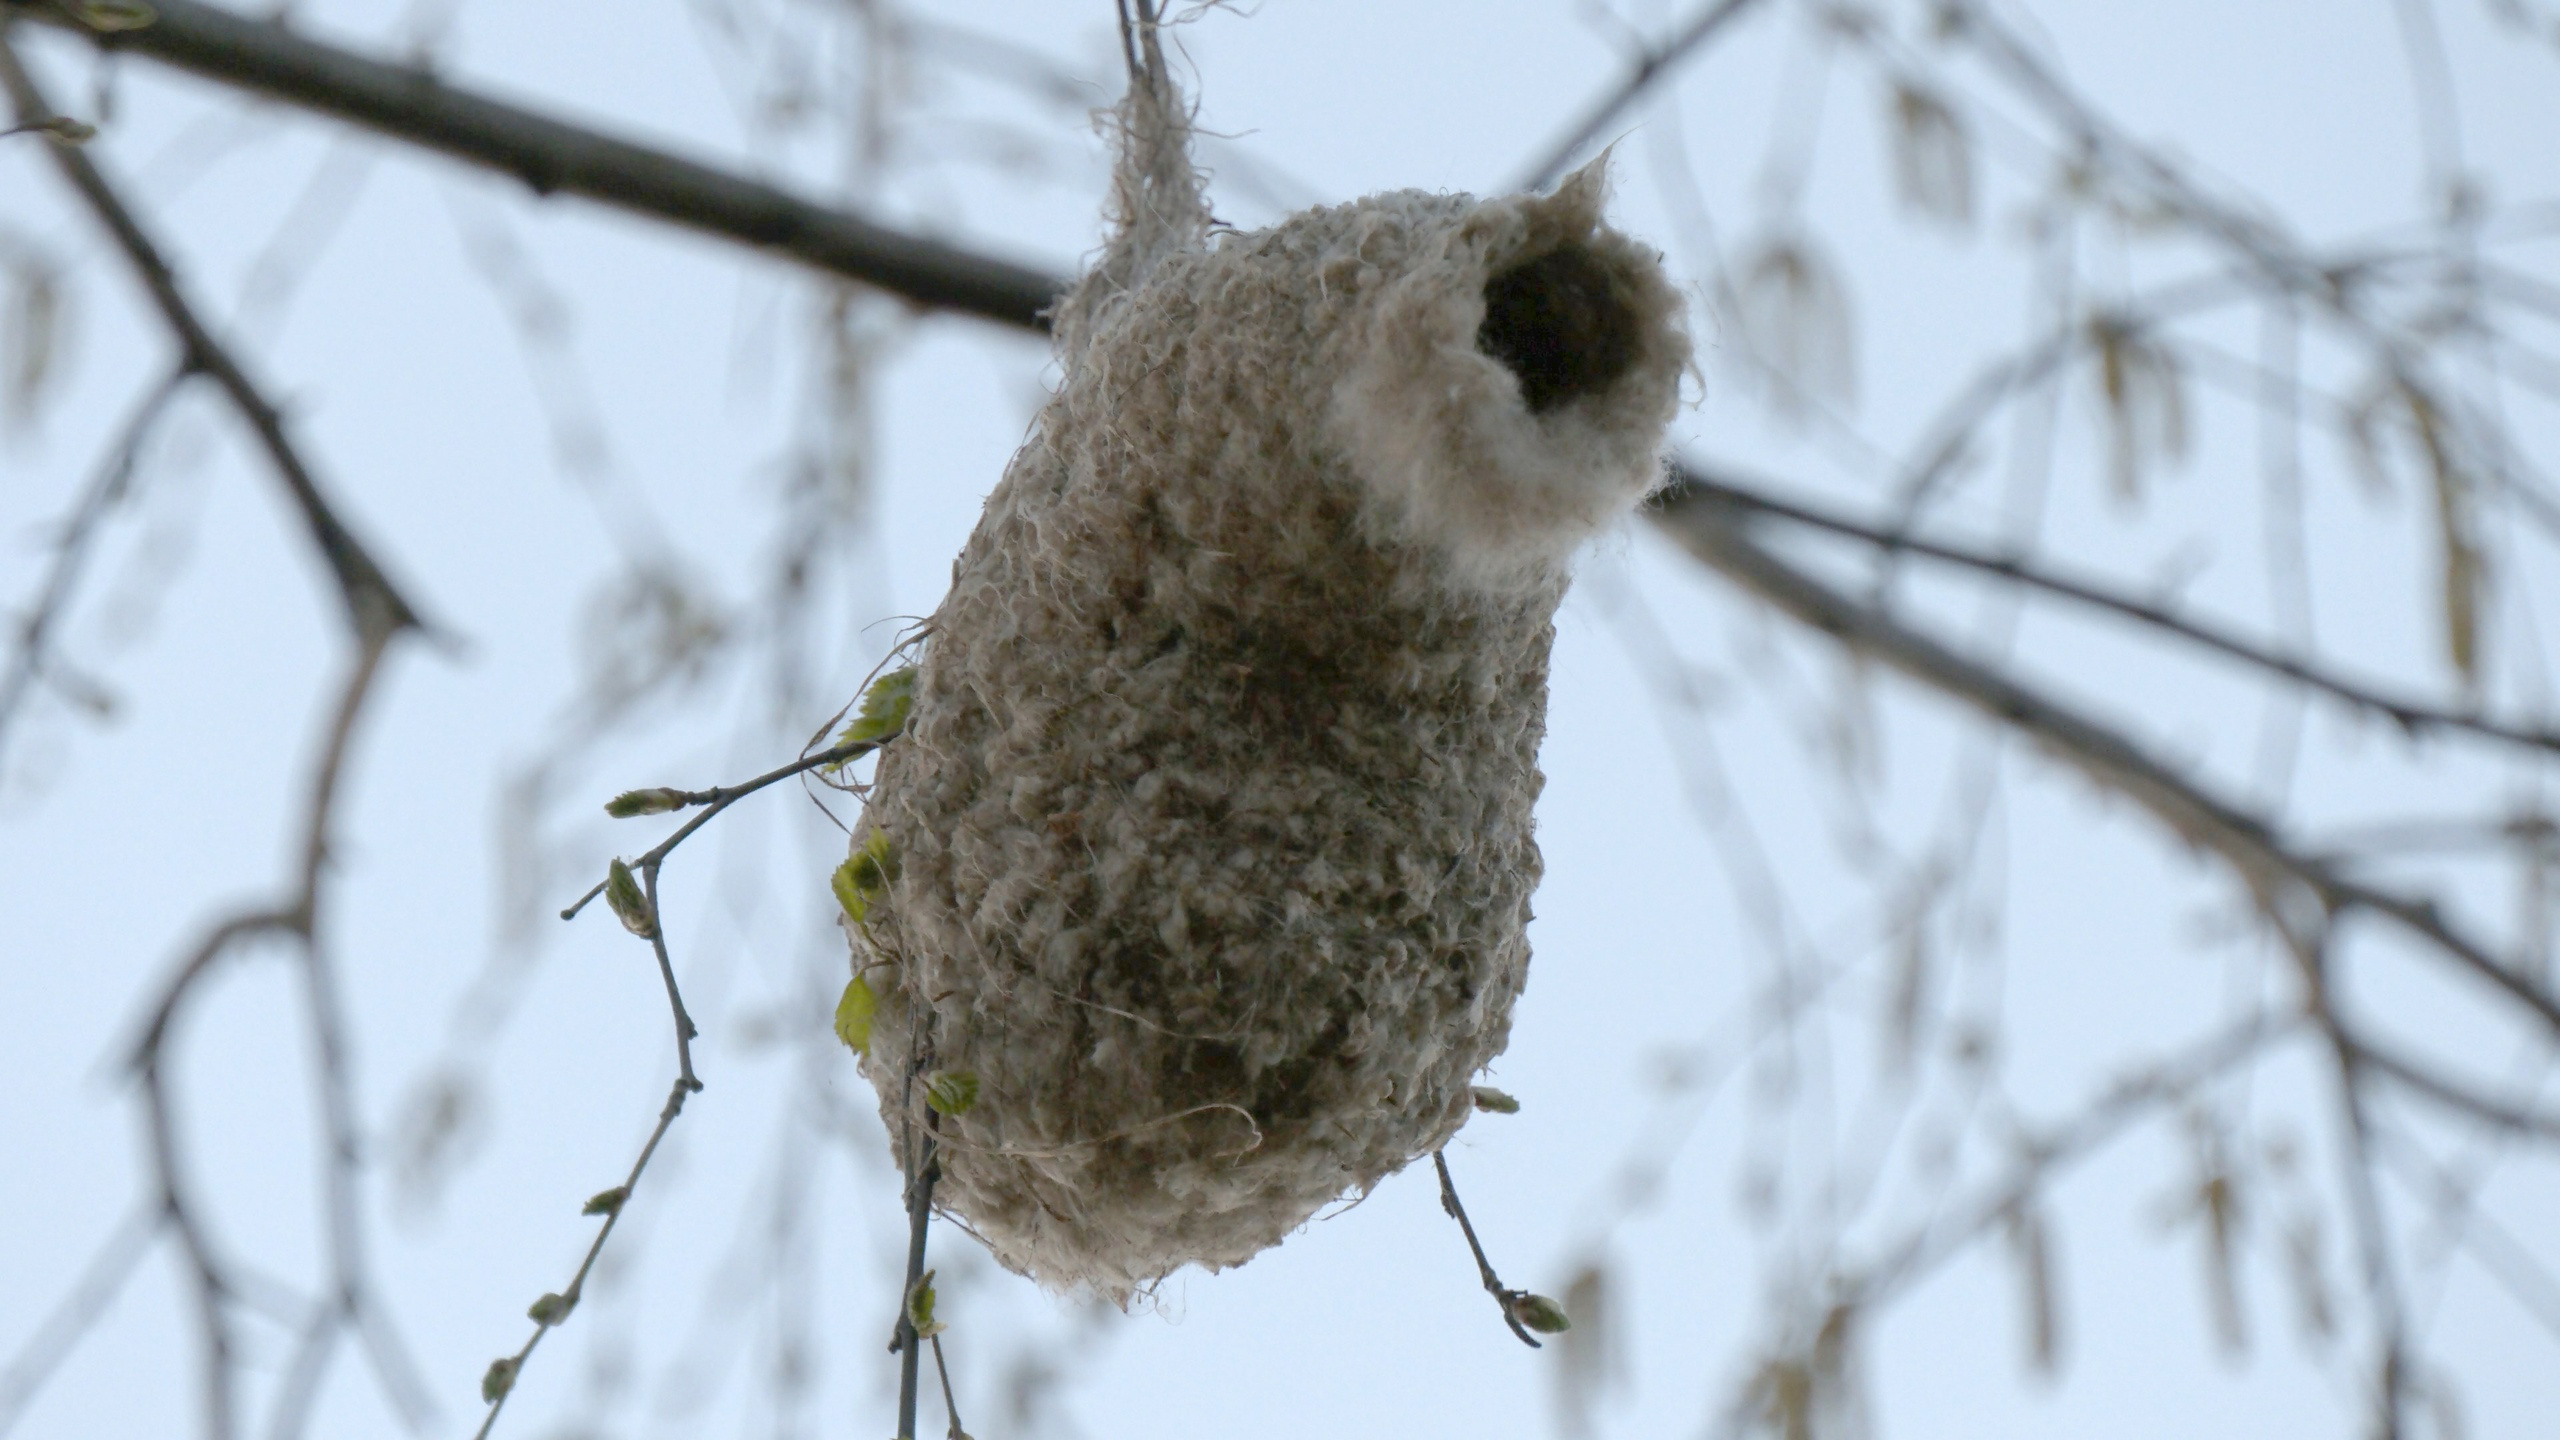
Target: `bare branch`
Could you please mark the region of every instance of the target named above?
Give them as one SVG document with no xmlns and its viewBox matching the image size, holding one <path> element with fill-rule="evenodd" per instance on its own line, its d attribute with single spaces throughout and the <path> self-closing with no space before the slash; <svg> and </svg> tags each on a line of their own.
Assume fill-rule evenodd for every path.
<svg viewBox="0 0 2560 1440">
<path fill-rule="evenodd" d="M 675 1030 L 679 1070 L 678 1083 L 694 1092 L 704 1088 L 694 1071 L 690 1046 L 698 1031 L 684 1004 L 666 943 L 663 923 L 653 927 L 648 937 L 665 986 Z M 660 860 L 650 860 L 637 868 L 651 915 L 660 914 L 657 889 Z"/>
<path fill-rule="evenodd" d="M 650 924 L 648 938 L 666 991 L 676 1038 L 677 1074 L 657 1122 L 621 1185 L 590 1200 L 590 1210 L 606 1218 L 565 1289 L 540 1297 L 527 1313 L 536 1326 L 519 1350 L 492 1363 L 482 1382 L 489 1406 L 475 1439 L 484 1440 L 491 1432 L 527 1362 L 546 1334 L 566 1321 L 581 1297 L 583 1286 L 665 1134 L 680 1114 L 687 1097 L 705 1088 L 694 1069 L 690 1042 L 699 1034 L 682 997 L 662 922 Z M 792 776 L 860 757 L 896 737 L 894 732 L 875 739 L 847 742 L 814 753 L 739 784 L 695 792 L 668 792 L 669 808 L 707 807 L 633 864 L 649 916 L 660 915 L 657 885 L 662 862 L 691 835 L 739 800 Z M 909 1200 L 916 1230 L 910 1270 L 921 1264 L 923 1207 L 929 1207 L 931 1179 Z M 605 888 L 600 884 L 560 913 L 563 920 L 572 919 Z M 916 1375 L 912 1344 L 906 1366 L 910 1387 Z M 905 1410 L 911 1422 L 913 1398 L 911 1388 Z"/>
<path fill-rule="evenodd" d="M 215 925 L 161 985 L 130 1061 L 142 1092 L 154 1211 L 177 1238 L 192 1293 L 203 1355 L 203 1402 L 208 1440 L 226 1440 L 235 1432 L 238 1347 L 233 1331 L 234 1283 L 219 1257 L 208 1219 L 192 1199 L 165 1068 L 174 1020 L 223 958 L 255 938 L 280 935 L 298 944 L 324 1136 L 327 1294 L 305 1323 L 277 1405 L 275 1433 L 298 1435 L 334 1344 L 348 1330 L 360 1331 L 387 1394 L 413 1428 L 424 1420 L 428 1405 L 414 1369 L 373 1299 L 361 1230 L 357 1178 L 362 1165 L 348 1066 L 346 1024 L 316 926 L 340 787 L 358 720 L 379 679 L 381 662 L 398 630 L 379 628 L 362 640 L 321 741 L 305 812 L 303 844 L 291 898 L 278 907 L 243 911 Z"/>
<path fill-rule="evenodd" d="M 159 1205 L 147 1202 L 137 1206 L 97 1250 L 79 1279 L 0 1375 L 0 1435 L 9 1432 L 54 1371 L 96 1323 L 146 1257 L 162 1229 L 166 1216 Z"/>
<path fill-rule="evenodd" d="M 2379 1440 L 2399 1440 L 2405 1433 L 2413 1374 L 2407 1315 L 2392 1251 L 2390 1226 L 2379 1193 L 2374 1131 L 2365 1093 L 2362 1058 L 2323 996 L 2314 995 L 2337 1067 L 2334 1094 L 2342 1132 L 2340 1168 L 2374 1326 L 2375 1432 Z"/>
<path fill-rule="evenodd" d="M 2358 908 L 2388 919 L 2519 1002 L 2555 1031 L 2560 1031 L 2560 999 L 2451 925 L 2431 901 L 2396 895 L 2347 878 L 2330 864 L 2284 845 L 2268 822 L 2179 775 L 2113 729 L 1985 664 L 1971 660 L 1789 563 L 1746 533 L 1747 516 L 1705 491 L 1688 487 L 1684 473 L 1650 514 L 1655 523 L 1691 555 L 1753 595 L 1850 648 L 2024 734 L 2097 784 L 2132 801 L 2190 844 L 2224 858 L 2269 914 L 2287 923 L 2308 905 L 2332 912 Z"/>
<path fill-rule="evenodd" d="M 0 0 L 0 12 L 63 27 L 104 50 L 133 53 L 518 178 L 537 194 L 573 194 L 680 227 L 736 241 L 875 286 L 926 308 L 968 314 L 1022 329 L 1045 329 L 1044 312 L 1062 287 L 1046 274 L 900 233 L 742 176 L 565 123 L 447 84 L 423 67 L 386 63 L 298 35 L 279 22 L 252 20 L 194 0 L 153 0 L 153 24 L 103 32 L 81 25 L 68 10 L 37 0 Z"/>
<path fill-rule="evenodd" d="M 1581 119 L 1534 164 L 1524 169 L 1516 191 L 1539 191 L 1554 183 L 1596 137 L 1703 44 L 1756 4 L 1758 0 L 1716 0 L 1658 46 L 1643 49 L 1622 82 L 1596 101 Z"/>
<path fill-rule="evenodd" d="M 848 742 L 808 755 L 739 784 L 700 791 L 676 792 L 676 808 L 709 806 L 632 863 L 634 870 L 654 874 L 657 867 L 684 841 L 736 801 L 787 778 L 832 765 L 841 765 L 870 753 L 896 738 L 896 731 L 873 739 Z M 572 919 L 605 890 L 601 881 L 560 913 L 563 920 Z"/>
<path fill-rule="evenodd" d="M 2299 1031 L 2298 1018 L 2260 1015 L 2243 1020 L 2172 1059 L 2121 1078 L 2059 1126 L 2023 1142 L 2018 1163 L 2011 1172 L 1953 1211 L 1952 1218 L 1926 1225 L 1885 1249 L 1846 1284 L 1859 1306 L 1868 1309 L 1917 1283 L 1946 1259 L 2006 1224 L 2059 1168 L 2097 1151 L 2120 1135 L 2229 1071 L 2260 1059 L 2271 1046 Z"/>
<path fill-rule="evenodd" d="M 32 608 L 18 623 L 17 647 L 5 677 L 0 677 L 0 754 L 4 754 L 10 727 L 38 682 L 47 676 L 53 632 L 72 601 L 91 546 L 103 521 L 129 496 L 141 452 L 192 371 L 183 364 L 150 390 L 123 424 L 105 462 L 61 526 L 53 542 L 53 563 Z"/>
<path fill-rule="evenodd" d="M 2381 1074 L 2434 1103 L 2492 1127 L 2546 1141 L 2560 1142 L 2560 1116 L 2485 1094 L 2341 1027 L 2339 1037 L 2363 1069 Z"/>
<path fill-rule="evenodd" d="M 536 1327 L 518 1351 L 493 1363 L 482 1385 L 490 1406 L 473 1440 L 486 1440 L 504 1408 L 523 1366 L 548 1332 L 567 1320 L 582 1296 L 582 1290 L 637 1185 L 665 1134 L 679 1115 L 688 1096 L 702 1087 L 685 1076 L 675 1080 L 655 1125 L 622 1183 L 614 1189 L 602 1192 L 588 1202 L 588 1212 L 602 1214 L 605 1219 L 565 1289 L 539 1298 L 528 1313 Z"/>
<path fill-rule="evenodd" d="M 285 432 L 283 418 L 190 304 L 164 255 L 82 147 L 56 142 L 48 146 L 57 166 L 132 265 L 176 339 L 188 367 L 212 377 L 256 433 L 288 495 L 334 575 L 353 630 L 361 640 L 418 625 L 417 614 L 329 504 Z M 41 123 L 57 115 L 5 37 L 0 34 L 0 88 L 6 88 L 21 124 Z"/>
<path fill-rule="evenodd" d="M 2166 607 L 2108 588 L 2100 583 L 2067 576 L 2019 557 L 1990 554 L 1960 546 L 1920 539 L 1907 533 L 1769 494 L 1769 486 L 1746 487 L 1712 477 L 1707 469 L 1692 461 L 1682 468 L 1683 484 L 1723 504 L 1858 541 L 1890 554 L 1905 553 L 1965 568 L 2116 615 L 2331 696 L 2353 708 L 2380 717 L 2413 734 L 2436 729 L 2455 730 L 2512 745 L 2560 753 L 2560 731 L 2515 727 L 2385 691 L 2266 648 L 2212 621 L 2183 616 Z"/>
<path fill-rule="evenodd" d="M 909 1151 L 905 1201 L 910 1228 L 904 1278 L 890 1349 L 900 1355 L 900 1388 L 897 1406 L 897 1440 L 913 1440 L 920 1385 L 920 1350 L 914 1316 L 916 1293 L 925 1276 L 924 1264 L 931 1217 L 932 1194 L 939 1177 L 938 1124 L 933 1111 L 926 1109 L 927 1124 L 920 1141 L 914 1132 L 912 1093 L 915 1080 L 930 1053 L 920 1049 L 905 1081 L 909 1093 L 903 1137 Z"/>
<path fill-rule="evenodd" d="M 1478 1268 L 1483 1287 L 1495 1298 L 1505 1323 L 1515 1336 L 1531 1348 L 1542 1348 L 1541 1342 L 1532 1336 L 1524 1325 L 1518 1308 L 1521 1301 L 1535 1298 L 1526 1292 L 1505 1287 L 1493 1268 L 1458 1196 L 1443 1150 L 1435 1149 L 1433 1155 L 1444 1211 L 1458 1221 Z"/>
</svg>

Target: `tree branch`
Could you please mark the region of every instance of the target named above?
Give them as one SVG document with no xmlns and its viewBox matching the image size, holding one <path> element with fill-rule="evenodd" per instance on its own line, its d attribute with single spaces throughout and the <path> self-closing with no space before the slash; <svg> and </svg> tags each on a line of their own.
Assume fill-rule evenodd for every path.
<svg viewBox="0 0 2560 1440">
<path fill-rule="evenodd" d="M 2097 784 L 2134 802 L 2180 837 L 2229 863 L 2272 917 L 2300 914 L 2305 903 L 2330 911 L 2360 909 L 2388 919 L 2521 1003 L 2560 1033 L 2560 1000 L 2451 925 L 2431 901 L 2396 895 L 2347 878 L 2327 862 L 2287 847 L 2263 820 L 2172 771 L 2115 730 L 1987 665 L 1971 660 L 1789 563 L 1746 533 L 1747 515 L 1702 487 L 1691 486 L 1684 471 L 1649 514 L 1654 523 L 1693 557 L 1768 604 L 1847 646 L 2025 735 Z"/>
<path fill-rule="evenodd" d="M 2261 1058 L 2271 1046 L 2299 1032 L 2300 1017 L 2256 1015 L 2236 1023 L 2173 1058 L 2119 1079 L 2055 1128 L 2026 1139 L 2014 1170 L 1953 1209 L 1952 1216 L 1919 1226 L 1847 1277 L 1847 1289 L 1859 1306 L 1870 1309 L 1933 1274 L 1939 1265 L 2014 1215 L 2060 1169 L 2099 1150 L 2133 1127 L 2233 1070 Z"/>
<path fill-rule="evenodd" d="M 297 34 L 279 22 L 253 20 L 195 0 L 153 0 L 154 21 L 140 28 L 101 31 L 80 23 L 71 11 L 37 0 L 0 0 L 0 13 L 59 26 L 108 51 L 129 52 L 517 178 L 538 194 L 572 194 L 687 229 L 743 243 L 884 290 L 926 308 L 964 313 L 1022 329 L 1045 330 L 1045 311 L 1062 286 L 1050 275 L 892 230 L 758 181 L 566 123 L 446 83 L 425 67 L 377 61 Z"/>
<path fill-rule="evenodd" d="M 71 603 L 92 544 L 102 523 L 130 493 L 140 454 L 192 371 L 182 363 L 149 391 L 120 428 L 106 460 L 61 527 L 53 543 L 53 561 L 33 607 L 18 623 L 17 647 L 5 676 L 0 678 L 0 754 L 5 754 L 7 737 L 18 714 L 38 684 L 55 666 L 49 657 L 54 631 Z"/>
<path fill-rule="evenodd" d="M 108 1306 L 140 1266 L 160 1234 L 166 1218 L 162 1207 L 146 1199 L 136 1207 L 94 1254 L 80 1277 L 5 1369 L 0 1369 L 0 1435 L 10 1431 L 56 1368 L 103 1315 Z"/>
<path fill-rule="evenodd" d="M 1596 101 L 1583 117 L 1534 164 L 1526 169 L 1516 189 L 1523 191 L 1540 191 L 1560 178 L 1568 165 L 1606 128 L 1703 43 L 1756 4 L 1758 0 L 1717 0 L 1661 44 L 1641 51 L 1622 83 Z"/>
<path fill-rule="evenodd" d="M 1496 1300 L 1505 1323 L 1514 1335 L 1531 1348 L 1543 1348 L 1541 1342 L 1532 1336 L 1521 1320 L 1519 1303 L 1532 1297 L 1528 1293 L 1504 1286 L 1493 1267 L 1455 1190 L 1452 1176 L 1445 1158 L 1445 1146 L 1432 1152 L 1445 1213 L 1457 1220 L 1479 1270 L 1481 1284 Z"/>
<path fill-rule="evenodd" d="M 481 1388 L 489 1406 L 473 1440 L 488 1440 L 526 1362 L 548 1332 L 564 1322 L 581 1299 L 583 1289 L 630 1198 L 666 1133 L 680 1114 L 688 1096 L 703 1087 L 688 1076 L 679 1076 L 674 1082 L 655 1125 L 621 1184 L 588 1200 L 586 1211 L 605 1218 L 565 1290 L 540 1297 L 527 1313 L 536 1326 L 519 1350 L 492 1363 L 484 1377 Z"/>
<path fill-rule="evenodd" d="M 2454 730 L 2511 745 L 2560 753 L 2560 731 L 2504 724 L 2385 691 L 2276 652 L 2209 621 L 2182 616 L 2167 608 L 2090 581 L 2059 574 L 2024 559 L 1919 539 L 1907 533 L 1766 493 L 1767 487 L 1743 487 L 1715 477 L 1693 462 L 1682 466 L 1680 484 L 1725 505 L 1858 541 L 1889 554 L 1905 553 L 1972 570 L 2118 616 L 2323 693 L 2359 711 L 2385 718 L 2411 734 L 2437 729 Z"/>
<path fill-rule="evenodd" d="M 56 139 L 47 145 L 59 169 L 134 268 L 178 343 L 186 366 L 212 377 L 250 424 L 334 576 L 351 625 L 360 641 L 419 625 L 419 617 L 332 508 L 285 433 L 283 419 L 187 299 L 163 253 L 82 148 Z M 6 88 L 20 124 L 41 125 L 58 116 L 0 32 L 0 88 Z M 8 14 L 23 8 L 11 3 Z"/>
</svg>

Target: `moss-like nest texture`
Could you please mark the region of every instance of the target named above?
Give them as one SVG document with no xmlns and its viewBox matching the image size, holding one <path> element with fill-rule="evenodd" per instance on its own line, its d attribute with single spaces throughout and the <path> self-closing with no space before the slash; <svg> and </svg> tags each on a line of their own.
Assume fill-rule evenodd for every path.
<svg viewBox="0 0 2560 1440">
<path fill-rule="evenodd" d="M 979 1098 L 942 1119 L 938 1208 L 966 1223 L 1010 1267 L 1054 1287 L 1124 1295 L 1184 1265 L 1234 1266 L 1445 1141 L 1469 1113 L 1471 1080 L 1504 1046 L 1529 956 L 1525 930 L 1541 861 L 1531 833 L 1553 619 L 1573 552 L 1651 489 L 1690 349 L 1656 255 L 1602 224 L 1596 166 L 1547 196 L 1491 199 L 1403 191 L 1307 212 L 1262 233 L 1229 233 L 1071 292 L 1059 312 L 1064 382 L 991 497 L 924 637 L 911 715 L 880 761 L 856 849 L 883 833 L 895 874 L 853 933 L 856 966 L 879 998 L 865 1064 L 894 1135 L 926 1122 L 924 1073 L 973 1072 Z"/>
</svg>

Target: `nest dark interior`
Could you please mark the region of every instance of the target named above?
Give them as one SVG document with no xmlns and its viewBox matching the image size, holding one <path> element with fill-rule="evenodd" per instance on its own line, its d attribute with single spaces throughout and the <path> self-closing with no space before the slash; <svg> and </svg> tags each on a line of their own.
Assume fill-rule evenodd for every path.
<svg viewBox="0 0 2560 1440">
<path fill-rule="evenodd" d="M 1639 345 L 1638 323 L 1622 282 L 1605 262 L 1581 246 L 1567 246 L 1523 260 L 1493 275 L 1485 285 L 1486 314 L 1477 334 L 1477 347 L 1515 372 L 1529 411 L 1543 415 L 1583 396 L 1605 390 L 1633 366 Z"/>
</svg>

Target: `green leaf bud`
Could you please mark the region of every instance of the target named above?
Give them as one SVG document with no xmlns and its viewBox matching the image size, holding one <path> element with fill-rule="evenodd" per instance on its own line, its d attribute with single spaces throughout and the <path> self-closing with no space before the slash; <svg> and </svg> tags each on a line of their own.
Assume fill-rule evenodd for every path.
<svg viewBox="0 0 2560 1440">
<path fill-rule="evenodd" d="M 627 930 L 643 939 L 655 939 L 659 933 L 656 915 L 636 876 L 623 860 L 616 858 L 610 863 L 604 893 L 605 900 Z"/>
<path fill-rule="evenodd" d="M 928 1079 L 926 1090 L 926 1102 L 931 1109 L 945 1116 L 958 1116 L 972 1109 L 978 1098 L 981 1083 L 973 1071 L 940 1071 Z"/>
<path fill-rule="evenodd" d="M 845 1045 L 857 1054 L 867 1054 L 873 1017 L 877 1004 L 876 997 L 862 977 L 857 975 L 850 979 L 843 992 L 835 1011 L 834 1032 Z"/>
<path fill-rule="evenodd" d="M 862 847 L 837 868 L 831 879 L 831 887 L 847 917 L 859 924 L 866 920 L 869 907 L 886 889 L 897 873 L 896 857 L 885 833 L 874 830 Z"/>
<path fill-rule="evenodd" d="M 654 787 L 627 791 L 608 801 L 605 807 L 606 813 L 613 818 L 631 818 L 641 816 L 668 813 L 682 809 L 689 803 L 686 792 L 666 787 Z"/>
<path fill-rule="evenodd" d="M 855 717 L 838 736 L 837 745 L 866 742 L 881 743 L 896 736 L 903 728 L 911 711 L 917 674 L 916 667 L 908 666 L 884 674 L 869 687 L 859 704 Z"/>
<path fill-rule="evenodd" d="M 1504 1304 L 1511 1316 L 1527 1329 L 1543 1334 L 1558 1334 L 1570 1329 L 1570 1319 L 1563 1307 L 1551 1298 L 1526 1292 L 1512 1292 L 1505 1297 Z"/>
<path fill-rule="evenodd" d="M 946 1330 L 947 1326 L 935 1318 L 936 1295 L 933 1283 L 936 1272 L 928 1268 L 919 1278 L 907 1297 L 907 1317 L 918 1339 L 930 1338 Z"/>
</svg>

